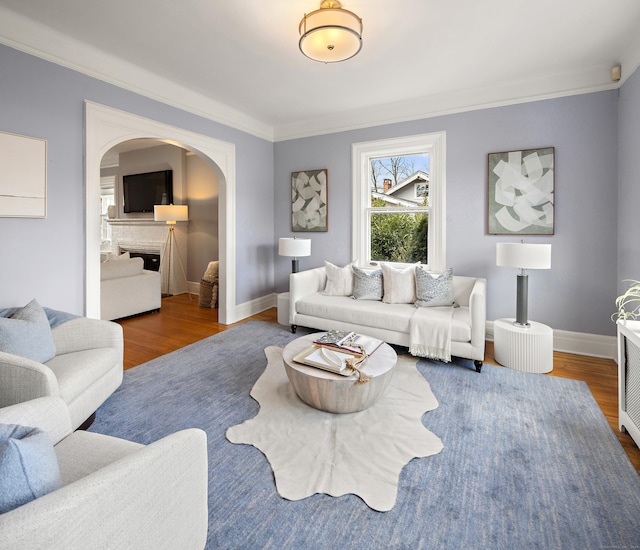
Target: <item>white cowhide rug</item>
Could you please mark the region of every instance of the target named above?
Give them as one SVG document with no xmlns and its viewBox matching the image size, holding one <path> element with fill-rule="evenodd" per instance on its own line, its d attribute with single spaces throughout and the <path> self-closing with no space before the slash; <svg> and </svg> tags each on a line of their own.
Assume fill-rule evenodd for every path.
<svg viewBox="0 0 640 550">
<path fill-rule="evenodd" d="M 298 398 L 286 375 L 282 361 L 282 349 L 272 345 L 264 350 L 269 364 L 249 394 L 260 404 L 260 410 L 255 417 L 228 429 L 225 436 L 232 443 L 253 445 L 265 454 L 273 470 L 278 493 L 281 497 L 291 500 L 299 500 L 317 493 L 324 493 L 335 497 L 347 494 L 356 494 L 371 508 L 378 511 L 387 511 L 393 508 L 396 501 L 399 476 L 403 467 L 415 457 L 426 457 L 439 453 L 443 447 L 441 440 L 423 426 L 421 419 L 424 413 L 437 408 L 438 403 L 427 382 L 417 370 L 416 359 L 400 356 L 390 384 L 382 398 L 373 406 L 364 411 L 348 414 L 335 414 L 317 410 L 307 405 Z"/>
</svg>

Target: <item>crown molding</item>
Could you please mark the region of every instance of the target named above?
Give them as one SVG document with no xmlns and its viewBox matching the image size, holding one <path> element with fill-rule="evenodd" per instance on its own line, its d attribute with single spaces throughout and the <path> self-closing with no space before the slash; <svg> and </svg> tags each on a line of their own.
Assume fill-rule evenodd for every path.
<svg viewBox="0 0 640 550">
<path fill-rule="evenodd" d="M 610 67 L 600 67 L 595 70 L 577 77 L 568 78 L 549 87 L 549 77 L 533 83 L 529 82 L 489 89 L 471 89 L 463 91 L 429 96 L 415 100 L 376 106 L 327 116 L 321 119 L 311 119 L 277 127 L 274 136 L 276 142 L 361 129 L 369 127 L 387 125 L 467 112 L 571 96 L 610 90 L 619 88 L 620 83 L 608 81 Z M 598 81 L 592 78 L 593 72 L 597 74 Z"/>
<path fill-rule="evenodd" d="M 619 84 L 622 85 L 640 66 L 640 33 L 637 33 L 633 40 L 619 60 L 622 68 L 622 76 Z"/>
<path fill-rule="evenodd" d="M 126 61 L 115 57 L 89 45 L 80 42 L 0 6 L 0 42 L 15 49 L 157 101 L 162 103 L 225 125 L 269 141 L 273 141 L 273 127 L 248 115 Z M 93 67 L 102 67 L 99 72 Z"/>
<path fill-rule="evenodd" d="M 0 6 L 0 43 L 40 58 L 179 109 L 271 142 L 283 141 L 462 113 L 472 111 L 616 89 L 626 81 L 640 65 L 640 34 L 621 57 L 622 77 L 620 82 L 610 82 L 610 66 L 595 66 L 585 71 L 550 75 L 514 83 L 496 83 L 495 87 L 480 89 L 470 88 L 466 90 L 427 96 L 418 99 L 382 105 L 378 105 L 315 117 L 289 124 L 271 125 L 128 62 L 86 45 Z"/>
</svg>

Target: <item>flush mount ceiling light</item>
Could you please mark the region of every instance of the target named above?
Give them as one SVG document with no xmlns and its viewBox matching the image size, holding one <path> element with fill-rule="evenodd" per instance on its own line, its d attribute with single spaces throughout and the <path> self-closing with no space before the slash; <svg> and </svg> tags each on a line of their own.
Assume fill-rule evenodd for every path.
<svg viewBox="0 0 640 550">
<path fill-rule="evenodd" d="M 362 19 L 355 14 L 342 8 L 338 0 L 323 0 L 320 5 L 320 9 L 305 15 L 299 25 L 300 38 L 299 47 L 302 53 L 311 59 L 326 63 L 340 62 L 355 56 L 360 50 L 362 46 Z"/>
</svg>

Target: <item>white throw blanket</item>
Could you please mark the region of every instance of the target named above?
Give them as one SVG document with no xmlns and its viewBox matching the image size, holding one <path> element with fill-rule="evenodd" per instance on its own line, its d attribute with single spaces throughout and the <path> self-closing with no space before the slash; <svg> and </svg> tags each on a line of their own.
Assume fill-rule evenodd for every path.
<svg viewBox="0 0 640 550">
<path fill-rule="evenodd" d="M 415 356 L 432 358 L 447 362 L 451 362 L 451 328 L 453 313 L 453 306 L 417 308 L 410 320 L 410 353 Z"/>
</svg>

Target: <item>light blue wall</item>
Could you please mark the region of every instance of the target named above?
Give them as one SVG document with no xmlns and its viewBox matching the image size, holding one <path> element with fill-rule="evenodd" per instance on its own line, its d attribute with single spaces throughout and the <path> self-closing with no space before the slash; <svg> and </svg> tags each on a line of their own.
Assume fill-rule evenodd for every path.
<svg viewBox="0 0 640 550">
<path fill-rule="evenodd" d="M 552 270 L 529 272 L 529 317 L 558 329 L 588 333 L 613 335 L 615 327 L 610 319 L 615 297 L 615 287 L 610 283 L 616 279 L 617 199 L 617 91 L 610 91 L 464 113 L 277 143 L 275 149 L 275 173 L 276 197 L 275 238 L 290 235 L 290 172 L 298 170 L 328 168 L 329 232 L 303 234 L 312 238 L 312 257 L 301 259 L 301 269 L 319 266 L 326 259 L 341 266 L 351 260 L 351 143 L 446 130 L 447 167 L 447 262 L 456 273 L 486 277 L 488 281 L 488 320 L 515 316 L 516 270 L 495 267 L 496 242 L 515 239 L 488 235 L 486 231 L 487 187 L 487 153 L 554 146 L 556 155 L 556 227 L 554 236 L 527 238 L 528 242 L 549 242 L 553 244 Z M 277 290 L 286 290 L 290 263 L 284 258 L 275 257 Z"/>
<path fill-rule="evenodd" d="M 640 76 L 634 75 L 619 92 L 612 91 L 471 112 L 271 144 L 253 136 L 138 95 L 0 45 L 0 130 L 48 140 L 48 215 L 46 219 L 0 218 L 1 241 L 0 306 L 22 305 L 34 297 L 48 306 L 76 313 L 84 312 L 84 99 L 96 102 L 236 144 L 237 162 L 237 304 L 286 289 L 291 261 L 277 256 L 277 237 L 290 235 L 290 173 L 295 170 L 327 168 L 329 172 L 329 232 L 312 234 L 312 257 L 300 259 L 302 269 L 319 265 L 326 259 L 341 265 L 351 260 L 351 143 L 443 130 L 447 133 L 447 260 L 457 273 L 484 276 L 489 280 L 488 319 L 515 315 L 515 270 L 495 267 L 495 244 L 504 238 L 486 235 L 487 154 L 491 152 L 549 146 L 556 147 L 556 234 L 550 238 L 533 237 L 528 241 L 553 243 L 553 269 L 530 273 L 530 317 L 558 329 L 597 334 L 615 334 L 610 317 L 620 277 L 640 278 L 635 237 L 638 225 L 634 206 L 640 194 L 633 163 L 640 145 Z M 621 143 L 618 173 L 618 139 Z"/>
<path fill-rule="evenodd" d="M 618 263 L 618 290 L 626 289 L 627 283 L 620 283 L 625 279 L 640 280 L 640 220 L 638 204 L 640 206 L 640 68 L 620 88 L 619 110 L 619 174 Z"/>
<path fill-rule="evenodd" d="M 23 305 L 35 296 L 43 305 L 80 314 L 84 312 L 85 247 L 84 238 L 84 103 L 86 99 L 235 144 L 236 148 L 237 206 L 237 304 L 266 295 L 273 290 L 273 144 L 242 132 L 146 98 L 4 46 L 0 45 L 0 131 L 47 139 L 48 148 L 47 177 L 47 219 L 0 218 L 0 257 L 2 261 L 0 272 L 0 307 Z"/>
</svg>

